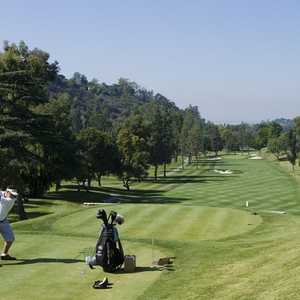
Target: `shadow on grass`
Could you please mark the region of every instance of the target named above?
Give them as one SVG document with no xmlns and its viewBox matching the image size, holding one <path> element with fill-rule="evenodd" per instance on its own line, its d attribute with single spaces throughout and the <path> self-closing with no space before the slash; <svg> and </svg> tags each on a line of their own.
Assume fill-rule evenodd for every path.
<svg viewBox="0 0 300 300">
<path fill-rule="evenodd" d="M 213 166 L 232 166 L 243 165 L 242 163 L 238 162 L 231 162 L 220 160 L 201 160 L 197 162 L 192 162 L 193 165 L 197 165 L 198 163 L 198 166 L 204 165 Z"/>
<path fill-rule="evenodd" d="M 31 208 L 33 208 L 41 206 L 49 206 L 49 204 L 54 205 L 56 205 L 56 203 L 51 202 L 47 201 L 47 198 L 42 196 L 41 198 L 41 196 L 37 198 L 32 198 L 27 202 L 25 202 L 26 207 Z M 44 200 L 41 200 L 42 199 Z"/>
<path fill-rule="evenodd" d="M 47 212 L 35 211 L 30 211 L 28 212 L 27 210 L 26 214 L 28 219 L 36 218 L 46 215 L 51 214 L 51 212 Z"/>
<path fill-rule="evenodd" d="M 157 271 L 165 271 L 163 270 L 171 271 L 175 271 L 172 265 L 169 265 L 165 266 L 155 266 L 151 267 L 147 266 L 143 267 L 136 267 L 134 272 L 127 272 L 123 269 L 116 271 L 115 273 L 119 274 L 136 273 L 150 272 Z"/>
<path fill-rule="evenodd" d="M 53 200 L 61 200 L 80 203 L 87 202 L 103 202 L 103 201 L 107 195 L 106 193 L 102 192 L 94 192 L 92 189 L 90 192 L 80 191 L 80 192 L 76 190 L 76 188 L 72 189 L 72 186 L 63 186 L 61 191 L 55 192 L 49 192 L 43 197 L 44 199 Z M 67 188 L 67 190 L 63 189 Z"/>
<path fill-rule="evenodd" d="M 166 185 L 175 185 L 170 188 L 156 189 L 135 189 L 133 188 L 129 191 L 121 188 L 111 187 L 91 187 L 89 192 L 83 191 L 78 191 L 76 185 L 63 185 L 61 190 L 58 192 L 50 192 L 45 195 L 44 199 L 55 200 L 62 200 L 79 203 L 89 202 L 92 203 L 129 203 L 158 204 L 162 204 L 181 203 L 189 198 L 169 197 L 164 194 L 171 189 L 175 188 L 179 185 L 190 183 L 196 183 L 201 184 L 213 182 L 223 182 L 237 176 L 233 175 L 228 176 L 212 175 L 187 175 L 177 176 L 173 175 L 165 177 L 160 177 L 156 180 L 152 177 L 144 178 L 143 183 L 157 184 L 158 187 L 162 187 Z M 136 180 L 131 183 L 138 183 Z"/>
<path fill-rule="evenodd" d="M 179 185 L 191 183 L 200 184 L 215 182 L 223 182 L 237 176 L 241 171 L 235 169 L 234 174 L 227 176 L 205 174 L 193 175 L 169 175 L 166 177 L 161 176 L 156 180 L 152 177 L 145 178 L 141 183 L 156 184 L 161 189 L 136 189 L 134 185 L 140 183 L 137 181 L 132 181 L 133 186 L 130 191 L 122 188 L 112 187 L 92 187 L 87 191 L 78 191 L 78 186 L 74 184 L 66 184 L 62 186 L 60 191 L 56 192 L 50 192 L 45 195 L 43 199 L 50 200 L 52 204 L 57 200 L 63 200 L 78 203 L 82 203 L 86 202 L 93 203 L 138 203 L 161 204 L 180 203 L 190 198 L 170 197 L 166 196 L 165 193 L 175 188 Z M 209 162 L 210 165 L 224 168 L 229 165 L 221 161 L 216 161 L 202 160 L 203 163 Z M 208 168 L 205 172 L 209 172 L 213 169 Z M 171 185 L 168 187 L 165 185 Z"/>
<path fill-rule="evenodd" d="M 126 191 L 122 189 L 112 188 L 102 188 L 99 193 L 99 188 L 93 188 L 88 192 L 81 192 L 69 190 L 63 190 L 59 192 L 51 192 L 45 195 L 45 199 L 54 200 L 61 200 L 79 203 L 89 202 L 92 203 L 125 203 L 162 204 L 179 203 L 188 199 L 182 198 L 173 198 L 162 195 L 166 191 L 148 190 L 136 190 Z"/>
<path fill-rule="evenodd" d="M 145 179 L 146 182 L 162 184 L 177 184 L 196 183 L 204 183 L 213 182 L 224 181 L 231 177 L 235 177 L 233 175 L 225 177 L 218 175 L 198 175 L 200 176 L 194 175 L 186 175 L 184 176 L 177 177 L 179 176 L 177 176 L 159 177 L 157 181 L 156 182 L 154 178 L 149 178 Z"/>
<path fill-rule="evenodd" d="M 51 212 L 35 211 L 28 211 L 26 205 L 25 206 L 25 207 L 27 219 L 32 219 L 44 216 L 50 214 L 51 214 Z M 10 223 L 14 223 L 20 221 L 20 220 L 16 212 L 12 213 L 9 218 L 10 219 Z"/>
<path fill-rule="evenodd" d="M 35 258 L 33 259 L 21 259 L 14 262 L 9 262 L 9 265 L 24 265 L 42 263 L 63 263 L 68 264 L 75 263 L 84 262 L 83 260 L 75 259 L 68 259 L 50 258 Z"/>
</svg>

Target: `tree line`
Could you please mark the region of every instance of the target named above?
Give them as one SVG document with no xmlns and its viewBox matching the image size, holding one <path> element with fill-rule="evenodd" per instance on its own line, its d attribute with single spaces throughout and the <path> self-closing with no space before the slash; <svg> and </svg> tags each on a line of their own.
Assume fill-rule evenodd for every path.
<svg viewBox="0 0 300 300">
<path fill-rule="evenodd" d="M 48 53 L 37 48 L 31 49 L 23 42 L 17 44 L 6 42 L 0 55 L 0 187 L 12 186 L 18 189 L 23 197 L 25 193 L 35 197 L 44 194 L 53 184 L 58 191 L 63 180 L 75 180 L 89 188 L 93 179 L 101 186 L 101 177 L 110 174 L 117 176 L 128 191 L 133 180 L 143 181 L 148 175 L 149 167 L 153 166 L 153 179 L 158 180 L 158 169 L 162 166 L 163 176 L 167 176 L 166 165 L 172 161 L 180 159 L 184 169 L 185 158 L 187 163 L 198 162 L 202 154 L 213 153 L 217 156 L 220 151 L 247 151 L 268 147 L 274 154 L 280 147 L 279 154 L 286 149 L 290 160 L 296 159 L 299 152 L 299 119 L 294 120 L 295 126 L 287 132 L 277 122 L 268 122 L 252 125 L 244 123 L 237 125 L 217 125 L 202 118 L 197 106 L 190 106 L 185 109 L 180 109 L 171 101 L 161 94 L 143 88 L 130 80 L 122 78 L 115 84 L 100 83 L 94 79 L 90 81 L 82 74 L 76 73 L 68 79 L 60 73 L 58 62 L 50 62 Z M 19 215 L 25 217 L 22 201 L 18 201 Z"/>
</svg>

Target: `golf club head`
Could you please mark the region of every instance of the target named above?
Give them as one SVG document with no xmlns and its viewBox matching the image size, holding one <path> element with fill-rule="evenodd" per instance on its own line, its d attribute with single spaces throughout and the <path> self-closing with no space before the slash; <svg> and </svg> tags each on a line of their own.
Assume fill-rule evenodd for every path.
<svg viewBox="0 0 300 300">
<path fill-rule="evenodd" d="M 122 225 L 124 222 L 125 221 L 123 216 L 119 214 L 118 213 L 115 219 L 115 221 L 118 225 Z"/>
<path fill-rule="evenodd" d="M 103 221 L 106 226 L 108 222 L 106 211 L 103 209 L 99 209 L 96 216 L 97 218 L 102 220 Z"/>
<path fill-rule="evenodd" d="M 115 211 L 111 211 L 110 213 L 111 223 L 112 225 L 115 220 L 117 216 L 117 213 Z"/>
</svg>

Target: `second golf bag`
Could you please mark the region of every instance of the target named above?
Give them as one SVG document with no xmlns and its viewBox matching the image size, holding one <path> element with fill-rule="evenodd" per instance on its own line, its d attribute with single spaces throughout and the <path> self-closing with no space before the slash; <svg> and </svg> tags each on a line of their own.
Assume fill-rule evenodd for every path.
<svg viewBox="0 0 300 300">
<path fill-rule="evenodd" d="M 118 224 L 122 224 L 124 220 L 123 217 L 112 211 L 107 219 L 107 216 L 105 210 L 99 210 L 96 218 L 102 219 L 103 223 L 100 235 L 97 242 L 96 247 L 95 264 L 101 266 L 105 272 L 114 272 L 119 269 L 122 265 L 124 261 L 124 255 L 122 245 L 119 239 L 118 233 L 115 222 Z"/>
</svg>

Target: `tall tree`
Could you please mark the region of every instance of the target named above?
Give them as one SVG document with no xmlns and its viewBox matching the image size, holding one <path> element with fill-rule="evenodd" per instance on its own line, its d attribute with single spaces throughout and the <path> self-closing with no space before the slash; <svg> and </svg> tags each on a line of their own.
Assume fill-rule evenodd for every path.
<svg viewBox="0 0 300 300">
<path fill-rule="evenodd" d="M 130 185 L 133 178 L 135 178 L 139 180 L 146 176 L 147 176 L 147 172 L 149 160 L 149 147 L 147 141 L 149 138 L 149 133 L 148 129 L 145 125 L 143 119 L 141 115 L 133 115 L 128 118 L 122 125 L 118 133 L 117 139 L 117 143 L 120 155 L 121 163 L 121 169 L 119 175 L 123 183 L 124 187 L 128 190 L 130 190 Z"/>
<path fill-rule="evenodd" d="M 280 160 L 281 155 L 283 154 L 287 154 L 289 143 L 289 137 L 287 133 L 282 133 L 279 137 L 275 138 L 270 138 L 268 142 L 268 150 L 272 153 L 273 153 L 277 160 Z"/>
<path fill-rule="evenodd" d="M 294 119 L 294 125 L 296 137 L 296 150 L 298 154 L 298 163 L 300 166 L 300 116 L 299 116 L 295 118 Z"/>
<path fill-rule="evenodd" d="M 47 120 L 50 127 L 48 131 L 40 140 L 44 140 L 43 162 L 45 166 L 45 174 L 50 180 L 56 184 L 56 189 L 58 192 L 62 179 L 66 180 L 74 178 L 79 167 L 78 146 L 71 130 L 72 126 L 71 118 L 70 114 L 71 100 L 69 95 L 64 93 L 65 94 L 60 94 L 53 98 L 46 104 L 38 106 L 35 110 L 44 116 Z M 31 182 L 37 182 L 38 178 L 33 177 Z"/>
<path fill-rule="evenodd" d="M 290 129 L 288 135 L 288 156 L 287 154 L 288 160 L 292 165 L 293 173 L 295 170 L 295 166 L 297 158 L 298 152 L 297 141 L 297 137 L 295 129 L 293 128 L 294 129 Z"/>
<path fill-rule="evenodd" d="M 47 90 L 49 82 L 56 77 L 58 69 L 57 63 L 48 63 L 49 55 L 45 52 L 38 49 L 29 50 L 27 46 L 23 41 L 18 45 L 5 43 L 4 50 L 0 55 L 0 99 L 1 103 L 0 110 L 0 158 L 1 162 L 0 167 L 0 181 L 1 186 L 9 185 L 17 188 L 22 193 L 28 183 L 26 180 L 29 170 L 28 166 L 32 165 L 42 158 L 33 150 L 38 143 L 42 128 L 38 114 L 33 111 L 34 107 L 41 103 L 45 103 L 48 99 Z M 19 200 L 19 214 L 20 218 L 25 218 L 24 208 Z"/>
<path fill-rule="evenodd" d="M 117 150 L 112 141 L 109 135 L 95 128 L 87 128 L 80 131 L 77 137 L 80 145 L 81 161 L 83 173 L 81 177 L 85 176 L 88 181 L 88 187 L 90 187 L 92 179 L 97 177 L 99 186 L 101 183 L 101 176 L 105 174 L 112 173 L 117 167 L 118 159 Z"/>
<path fill-rule="evenodd" d="M 210 150 L 216 153 L 215 154 L 217 157 L 219 150 L 220 152 L 223 148 L 223 143 L 220 132 L 218 126 L 212 123 L 208 123 L 207 129 L 208 135 L 210 142 Z"/>
<path fill-rule="evenodd" d="M 203 130 L 203 121 L 200 116 L 197 106 L 189 106 L 183 113 L 184 116 L 183 119 L 180 137 L 181 152 L 182 158 L 183 163 L 183 157 L 186 156 L 188 157 L 188 163 L 192 163 L 192 155 L 199 152 L 203 143 L 202 137 L 204 137 Z"/>
<path fill-rule="evenodd" d="M 238 137 L 238 133 L 233 126 L 232 126 L 226 125 L 228 126 L 221 127 L 220 130 L 221 137 L 224 145 L 225 150 L 229 152 L 239 151 L 240 149 L 240 145 Z"/>
<path fill-rule="evenodd" d="M 163 104 L 158 102 L 152 101 L 144 107 L 143 111 L 144 119 L 146 120 L 149 131 L 149 136 L 148 140 L 149 148 L 149 155 L 150 153 L 149 161 L 154 167 L 154 177 L 157 181 L 157 172 L 159 165 L 164 165 L 164 176 L 166 176 L 165 165 L 171 161 L 173 152 L 173 144 L 172 117 L 172 113 L 165 103 Z"/>
</svg>

